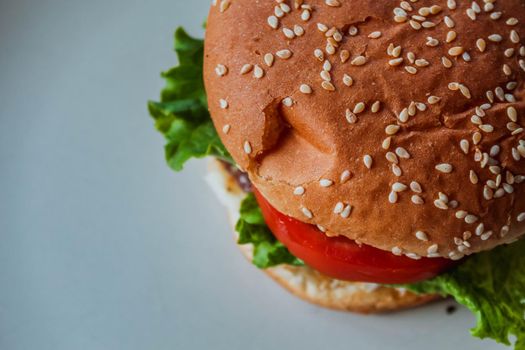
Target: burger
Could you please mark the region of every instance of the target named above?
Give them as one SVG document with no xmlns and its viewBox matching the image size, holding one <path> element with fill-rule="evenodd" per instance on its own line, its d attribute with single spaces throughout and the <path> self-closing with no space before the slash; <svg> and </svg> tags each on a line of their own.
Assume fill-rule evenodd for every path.
<svg viewBox="0 0 525 350">
<path fill-rule="evenodd" d="M 208 181 L 228 209 L 241 251 L 256 265 L 297 296 L 326 307 L 365 313 L 391 311 L 423 304 L 441 297 L 452 297 L 475 313 L 478 322 L 471 334 L 510 345 L 513 338 L 516 349 L 525 349 L 525 241 L 520 239 L 525 233 L 525 51 L 525 2 L 518 0 L 420 0 L 400 1 L 344 0 L 215 0 L 210 8 L 204 41 L 190 37 L 182 28 L 174 36 L 179 65 L 162 74 L 167 83 L 159 101 L 148 104 L 158 130 L 166 136 L 165 154 L 170 167 L 179 172 L 190 158 L 212 157 Z"/>
</svg>

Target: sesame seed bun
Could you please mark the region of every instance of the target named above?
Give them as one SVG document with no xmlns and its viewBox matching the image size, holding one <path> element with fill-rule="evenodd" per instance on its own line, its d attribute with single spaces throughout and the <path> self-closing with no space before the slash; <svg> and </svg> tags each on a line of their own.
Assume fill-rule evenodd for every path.
<svg viewBox="0 0 525 350">
<path fill-rule="evenodd" d="M 477 2 L 467 1 L 432 1 L 398 2 L 362 0 L 282 1 L 217 0 L 209 14 L 205 46 L 204 76 L 211 115 L 222 140 L 237 163 L 248 172 L 251 180 L 272 205 L 280 211 L 299 220 L 324 227 L 328 236 L 341 235 L 362 243 L 416 259 L 424 256 L 456 259 L 515 240 L 525 232 L 525 108 L 523 82 L 525 66 L 525 2 L 518 0 Z"/>
<path fill-rule="evenodd" d="M 311 303 L 337 310 L 365 313 L 377 313 L 394 311 L 417 306 L 440 298 L 436 295 L 417 295 L 402 289 L 396 289 L 370 283 L 359 283 L 337 280 L 326 276 L 306 266 L 301 267 L 285 265 L 281 265 L 263 270 L 269 276 L 293 294 Z M 238 217 L 240 203 L 246 194 L 239 187 L 235 179 L 216 161 L 211 161 L 207 178 L 207 182 L 227 209 L 230 220 L 234 227 Z M 253 247 L 248 244 L 238 246 L 243 255 L 251 262 L 253 254 Z"/>
</svg>

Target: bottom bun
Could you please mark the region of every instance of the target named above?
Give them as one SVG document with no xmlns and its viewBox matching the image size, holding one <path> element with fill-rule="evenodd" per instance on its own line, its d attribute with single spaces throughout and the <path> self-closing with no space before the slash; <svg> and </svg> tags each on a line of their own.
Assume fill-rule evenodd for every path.
<svg viewBox="0 0 525 350">
<path fill-rule="evenodd" d="M 394 311 L 418 306 L 441 298 L 437 295 L 418 295 L 400 288 L 393 288 L 371 283 L 352 282 L 339 280 L 326 276 L 307 266 L 280 265 L 263 270 L 277 282 L 292 293 L 308 302 L 332 309 L 362 313 L 377 313 Z M 222 203 L 227 209 L 232 226 L 238 221 L 240 203 L 246 194 L 241 190 L 233 176 L 226 170 L 222 164 L 215 160 L 210 162 L 209 173 L 206 179 L 209 184 Z M 253 247 L 249 244 L 238 246 L 245 257 L 251 262 L 253 255 Z"/>
</svg>

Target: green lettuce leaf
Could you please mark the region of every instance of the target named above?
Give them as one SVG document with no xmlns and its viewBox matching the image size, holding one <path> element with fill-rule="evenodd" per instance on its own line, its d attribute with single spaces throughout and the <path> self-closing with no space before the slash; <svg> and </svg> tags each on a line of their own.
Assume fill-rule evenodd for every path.
<svg viewBox="0 0 525 350">
<path fill-rule="evenodd" d="M 481 338 L 491 338 L 503 344 L 510 345 L 509 336 L 512 335 L 516 337 L 515 350 L 525 350 L 525 239 L 509 245 L 499 247 L 491 251 L 474 255 L 453 270 L 428 281 L 406 286 L 410 290 L 420 293 L 438 293 L 445 296 L 451 296 L 471 310 L 477 318 L 477 326 L 471 330 L 472 335 Z"/>
<path fill-rule="evenodd" d="M 238 244 L 253 244 L 254 248 L 253 264 L 259 268 L 263 269 L 282 264 L 286 264 L 299 266 L 304 265 L 302 261 L 291 254 L 285 246 L 277 240 L 269 229 L 264 220 L 261 210 L 258 205 L 253 194 L 248 194 L 241 204 L 240 213 L 240 218 L 237 223 L 236 229 L 239 234 Z"/>
<path fill-rule="evenodd" d="M 167 143 L 165 147 L 165 157 L 170 167 L 176 171 L 182 170 L 185 163 L 192 158 L 201 158 L 207 156 L 213 156 L 229 162 L 233 164 L 233 160 L 220 140 L 211 120 L 207 107 L 207 103 L 203 80 L 203 67 L 204 45 L 203 40 L 196 39 L 189 36 L 182 28 L 178 28 L 175 33 L 175 50 L 178 57 L 179 65 L 163 73 L 162 77 L 166 80 L 166 85 L 161 94 L 161 102 L 149 101 L 148 106 L 150 114 L 155 121 L 156 128 L 165 136 Z"/>
</svg>

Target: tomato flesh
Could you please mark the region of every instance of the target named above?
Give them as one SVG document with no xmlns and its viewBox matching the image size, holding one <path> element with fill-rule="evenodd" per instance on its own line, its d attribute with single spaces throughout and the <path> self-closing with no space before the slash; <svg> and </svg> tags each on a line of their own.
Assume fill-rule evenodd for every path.
<svg viewBox="0 0 525 350">
<path fill-rule="evenodd" d="M 397 284 L 412 283 L 432 278 L 458 263 L 449 259 L 439 258 L 423 258 L 416 260 L 403 256 L 397 256 L 389 252 L 355 242 L 345 237 L 328 237 L 316 227 L 285 215 L 276 210 L 258 191 L 254 190 L 255 195 L 267 224 L 275 237 L 289 249 L 292 254 L 301 259 L 309 266 L 327 276 L 342 280 L 388 284 Z"/>
</svg>

